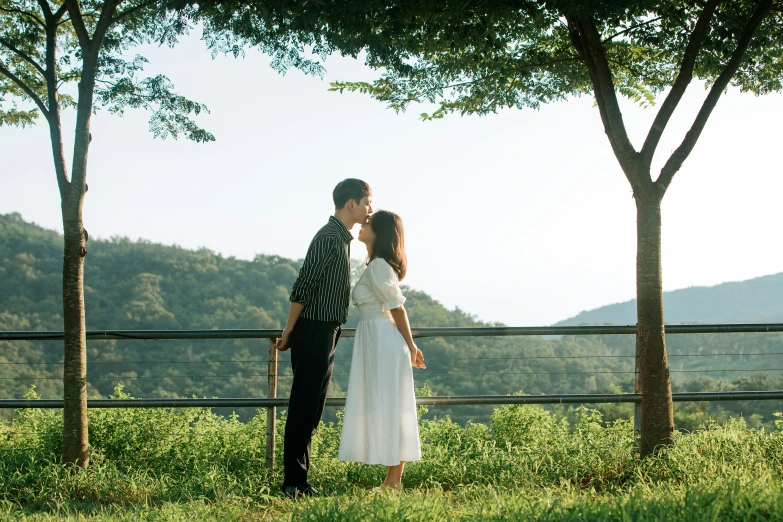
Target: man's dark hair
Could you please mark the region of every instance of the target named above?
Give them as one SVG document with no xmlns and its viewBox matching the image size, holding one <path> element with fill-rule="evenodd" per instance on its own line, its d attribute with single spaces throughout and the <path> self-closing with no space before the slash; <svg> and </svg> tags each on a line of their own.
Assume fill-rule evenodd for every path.
<svg viewBox="0 0 783 522">
<path fill-rule="evenodd" d="M 353 178 L 349 178 L 338 183 L 333 192 L 333 200 L 335 205 L 335 209 L 339 210 L 345 207 L 346 203 L 350 200 L 354 200 L 358 203 L 364 197 L 370 195 L 371 192 L 370 187 L 367 183 L 361 180 Z"/>
</svg>

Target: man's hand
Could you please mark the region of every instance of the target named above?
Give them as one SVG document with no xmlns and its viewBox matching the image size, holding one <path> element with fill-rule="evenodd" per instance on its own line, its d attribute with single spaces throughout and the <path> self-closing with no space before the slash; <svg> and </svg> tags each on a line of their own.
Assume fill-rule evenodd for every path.
<svg viewBox="0 0 783 522">
<path fill-rule="evenodd" d="M 424 358 L 422 353 L 420 349 L 415 345 L 411 351 L 411 362 L 414 367 L 421 369 L 426 369 L 424 362 Z"/>
<path fill-rule="evenodd" d="M 290 338 L 291 330 L 284 330 L 282 334 L 281 338 L 277 339 L 275 343 L 275 348 L 279 351 L 287 351 L 290 347 Z"/>
</svg>

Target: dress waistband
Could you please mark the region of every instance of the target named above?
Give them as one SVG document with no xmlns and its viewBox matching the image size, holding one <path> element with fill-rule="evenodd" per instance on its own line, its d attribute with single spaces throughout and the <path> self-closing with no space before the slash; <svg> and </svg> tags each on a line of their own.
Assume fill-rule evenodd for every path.
<svg viewBox="0 0 783 522">
<path fill-rule="evenodd" d="M 376 304 L 363 304 L 357 306 L 359 312 L 360 320 L 385 320 L 393 322 L 393 319 L 389 311 L 383 311 L 382 305 Z"/>
</svg>

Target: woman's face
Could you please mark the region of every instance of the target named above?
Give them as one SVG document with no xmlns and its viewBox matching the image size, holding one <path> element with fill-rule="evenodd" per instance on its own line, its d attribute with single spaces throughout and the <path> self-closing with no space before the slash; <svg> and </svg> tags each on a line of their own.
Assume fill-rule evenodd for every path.
<svg viewBox="0 0 783 522">
<path fill-rule="evenodd" d="M 374 241 L 376 236 L 374 232 L 370 223 L 373 216 L 369 215 L 365 218 L 365 222 L 361 226 L 358 236 L 359 241 L 363 242 L 369 249 L 372 245 Z"/>
</svg>

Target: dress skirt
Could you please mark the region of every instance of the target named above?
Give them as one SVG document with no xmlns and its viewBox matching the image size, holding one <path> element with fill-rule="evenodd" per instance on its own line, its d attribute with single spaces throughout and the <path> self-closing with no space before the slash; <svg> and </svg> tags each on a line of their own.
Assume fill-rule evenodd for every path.
<svg viewBox="0 0 783 522">
<path fill-rule="evenodd" d="M 421 455 L 410 350 L 388 312 L 382 312 L 379 306 L 366 305 L 359 306 L 361 319 L 356 329 L 343 426 L 338 458 L 342 460 L 394 466 L 400 463 L 421 460 Z"/>
</svg>

